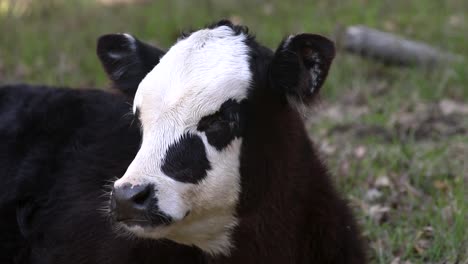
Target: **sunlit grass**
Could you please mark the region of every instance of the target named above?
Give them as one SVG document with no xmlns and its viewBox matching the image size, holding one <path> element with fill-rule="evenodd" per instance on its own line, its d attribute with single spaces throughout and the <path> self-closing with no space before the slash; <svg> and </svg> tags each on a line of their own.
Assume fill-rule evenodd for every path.
<svg viewBox="0 0 468 264">
<path fill-rule="evenodd" d="M 33 0 L 0 0 L 0 16 L 14 16 L 19 17 L 25 14 L 28 9 L 29 8 L 32 1 Z"/>
</svg>

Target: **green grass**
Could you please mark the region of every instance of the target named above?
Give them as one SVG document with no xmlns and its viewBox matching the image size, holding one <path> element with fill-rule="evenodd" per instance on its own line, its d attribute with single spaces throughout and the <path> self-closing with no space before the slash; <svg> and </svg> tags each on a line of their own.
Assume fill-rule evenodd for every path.
<svg viewBox="0 0 468 264">
<path fill-rule="evenodd" d="M 389 263 L 396 258 L 413 263 L 468 263 L 468 193 L 468 115 L 463 115 L 447 126 L 457 126 L 463 132 L 453 133 L 441 132 L 438 137 L 417 130 L 435 122 L 442 122 L 457 116 L 437 116 L 425 120 L 423 115 L 437 108 L 438 102 L 443 99 L 451 99 L 466 105 L 468 98 L 468 1 L 460 0 L 439 1 L 435 0 L 351 1 L 325 0 L 311 1 L 215 0 L 193 1 L 155 1 L 145 4 L 106 6 L 91 0 L 69 1 L 48 0 L 34 1 L 24 7 L 7 5 L 10 0 L 0 0 L 0 83 L 26 82 L 77 87 L 107 87 L 107 79 L 95 54 L 96 38 L 102 34 L 116 32 L 129 32 L 140 38 L 165 48 L 169 47 L 181 31 L 196 28 L 225 17 L 239 20 L 250 27 L 260 41 L 273 49 L 289 33 L 312 32 L 332 36 L 340 26 L 363 24 L 425 42 L 465 57 L 460 63 L 432 69 L 390 67 L 339 51 L 322 94 L 322 103 L 311 116 L 310 126 L 311 136 L 319 146 L 327 144 L 333 148 L 326 156 L 339 188 L 350 200 L 362 225 L 364 233 L 369 242 L 372 263 Z M 419 125 L 403 131 L 395 125 L 394 120 L 414 114 Z M 369 206 L 389 207 L 386 219 L 378 221 L 368 213 Z M 382 196 L 373 202 L 365 198 L 368 191 L 377 188 Z M 386 187 L 376 187 L 376 180 L 383 177 L 390 179 L 391 185 Z M 428 239 L 421 235 L 425 227 L 431 227 L 433 231 Z M 428 247 L 418 251 L 416 246 L 422 239 L 428 242 Z M 325 114 L 334 107 L 338 107 L 338 117 Z M 355 154 L 358 148 L 365 148 L 365 153 L 360 156 Z M 418 105 L 428 106 L 427 111 L 418 112 Z M 359 127 L 378 129 L 363 132 Z M 353 113 L 359 109 L 365 109 L 364 113 Z M 338 128 L 346 125 L 347 131 Z"/>
<path fill-rule="evenodd" d="M 329 158 L 334 172 L 342 177 L 337 180 L 343 192 L 347 194 L 356 205 L 357 211 L 364 226 L 365 235 L 371 240 L 372 254 L 375 263 L 389 263 L 396 255 L 416 263 L 441 262 L 454 263 L 457 257 L 466 259 L 465 251 L 467 246 L 466 215 L 468 208 L 464 179 L 459 167 L 454 169 L 446 166 L 451 163 L 452 154 L 448 146 L 441 146 L 432 143 L 427 146 L 415 143 L 408 146 L 401 144 L 380 144 L 365 139 L 352 142 L 347 145 L 340 144 L 341 153 L 332 155 L 335 159 Z M 366 202 L 365 195 L 378 178 L 384 176 L 390 178 L 391 186 L 381 188 L 383 195 L 375 202 Z M 414 247 L 419 234 L 427 225 L 434 229 L 434 236 L 431 240 L 431 246 L 423 254 L 414 251 Z M 368 207 L 376 204 L 390 207 L 387 220 L 383 222 L 376 222 L 366 211 Z M 357 146 L 366 146 L 368 152 L 365 158 L 357 159 L 352 151 Z M 438 181 L 444 182 L 447 186 L 440 190 L 433 185 Z M 341 165 L 349 163 L 346 173 L 339 169 Z M 449 140 L 446 144 L 455 144 L 457 140 Z M 416 190 L 413 194 L 410 188 Z M 468 153 L 465 150 L 465 158 Z"/>
</svg>

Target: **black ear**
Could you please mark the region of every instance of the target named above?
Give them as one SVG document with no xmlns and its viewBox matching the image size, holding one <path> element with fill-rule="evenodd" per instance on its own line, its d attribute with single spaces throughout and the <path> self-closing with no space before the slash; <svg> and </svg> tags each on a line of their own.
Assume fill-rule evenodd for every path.
<svg viewBox="0 0 468 264">
<path fill-rule="evenodd" d="M 286 95 L 288 98 L 295 99 L 306 104 L 312 100 L 318 92 L 326 79 L 331 63 L 335 55 L 335 48 L 332 41 L 322 36 L 313 34 L 301 34 L 289 37 L 282 42 L 276 51 L 270 66 L 270 80 L 273 87 L 281 93 Z"/>
<path fill-rule="evenodd" d="M 138 85 L 145 76 L 158 64 L 160 59 L 165 52 L 148 44 L 141 42 L 136 38 L 128 34 L 109 34 L 99 37 L 97 45 L 97 54 L 103 66 L 109 77 L 117 88 L 124 92 L 128 96 L 133 98 L 137 89 Z"/>
</svg>

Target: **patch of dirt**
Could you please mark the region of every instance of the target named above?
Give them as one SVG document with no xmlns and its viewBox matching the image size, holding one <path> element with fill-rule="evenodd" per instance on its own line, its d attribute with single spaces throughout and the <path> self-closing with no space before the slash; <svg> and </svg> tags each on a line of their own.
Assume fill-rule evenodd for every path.
<svg viewBox="0 0 468 264">
<path fill-rule="evenodd" d="M 393 115 L 389 123 L 400 136 L 412 136 L 415 140 L 430 139 L 435 139 L 443 137 L 453 136 L 459 134 L 464 134 L 468 132 L 468 105 L 456 102 L 445 98 L 438 103 L 428 104 L 417 104 L 414 108 L 409 108 L 403 109 Z"/>
<path fill-rule="evenodd" d="M 350 123 L 343 124 L 338 124 L 332 127 L 329 131 L 330 134 L 347 134 L 353 137 L 358 138 L 358 137 L 363 138 L 372 136 L 378 138 L 383 141 L 387 142 L 391 141 L 394 137 L 394 132 L 389 129 L 385 127 L 376 125 L 371 125 L 359 123 L 354 124 Z"/>
<path fill-rule="evenodd" d="M 468 133 L 468 105 L 447 99 L 444 99 L 436 103 L 429 103 L 425 104 L 421 103 L 414 105 L 402 107 L 402 109 L 391 116 L 387 124 L 381 125 L 367 124 L 359 121 L 362 117 L 370 112 L 369 108 L 365 106 L 357 106 L 352 104 L 334 105 L 329 105 L 323 104 L 311 124 L 318 124 L 326 120 L 336 123 L 326 133 L 329 135 L 345 135 L 357 138 L 372 137 L 377 138 L 385 142 L 389 142 L 393 140 L 405 140 L 409 138 L 416 140 L 435 140 L 441 138 L 464 134 Z"/>
</svg>

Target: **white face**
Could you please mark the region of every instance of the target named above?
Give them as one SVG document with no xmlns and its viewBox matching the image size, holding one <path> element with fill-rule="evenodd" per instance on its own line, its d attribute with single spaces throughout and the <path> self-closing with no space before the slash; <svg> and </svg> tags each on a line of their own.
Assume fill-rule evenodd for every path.
<svg viewBox="0 0 468 264">
<path fill-rule="evenodd" d="M 155 225 L 127 225 L 127 229 L 140 236 L 155 238 L 167 238 L 183 244 L 195 245 L 212 254 L 228 252 L 230 247 L 230 232 L 236 224 L 235 209 L 239 199 L 240 187 L 240 174 L 239 169 L 242 138 L 238 135 L 241 103 L 246 98 L 252 79 L 249 67 L 249 47 L 245 44 L 246 37 L 243 33 L 237 34 L 229 26 L 222 26 L 212 29 L 205 29 L 194 32 L 188 37 L 177 42 L 161 59 L 159 63 L 140 83 L 134 101 L 134 112 L 138 112 L 142 124 L 143 136 L 142 146 L 123 177 L 114 183 L 116 189 L 126 186 L 150 186 L 154 209 L 171 219 L 171 224 Z"/>
</svg>

